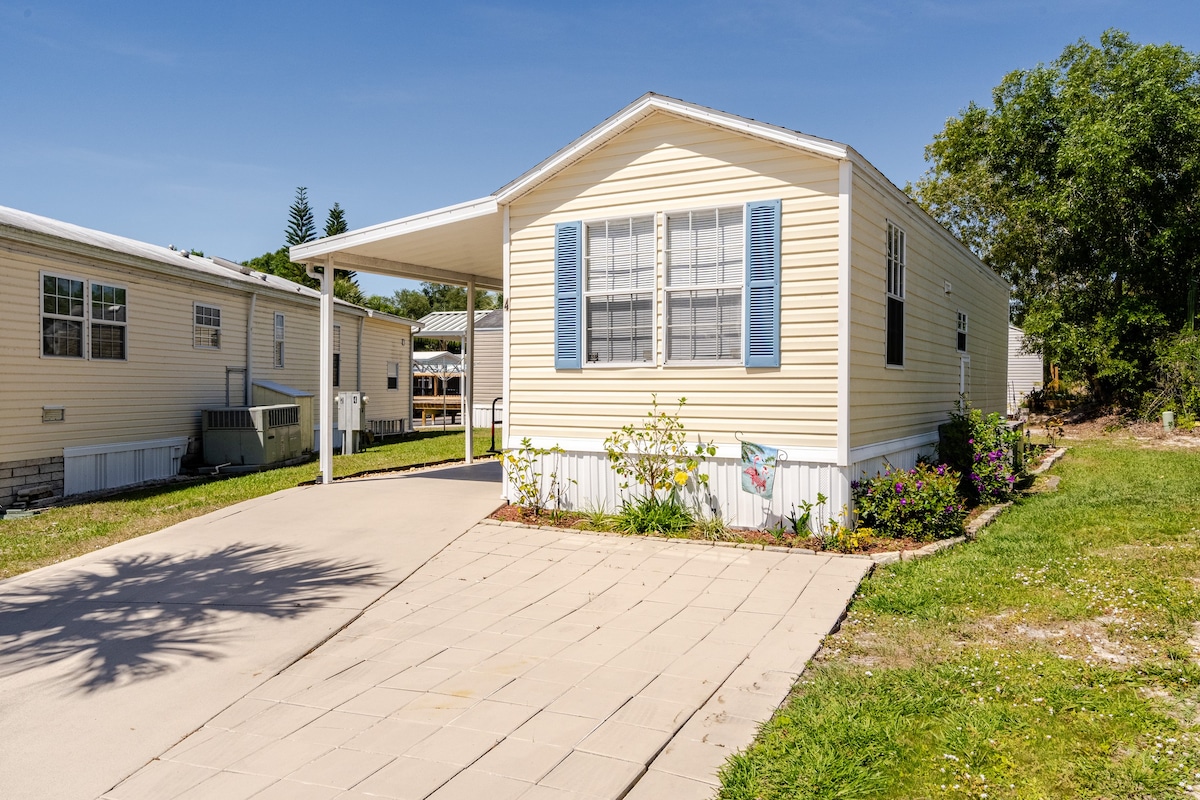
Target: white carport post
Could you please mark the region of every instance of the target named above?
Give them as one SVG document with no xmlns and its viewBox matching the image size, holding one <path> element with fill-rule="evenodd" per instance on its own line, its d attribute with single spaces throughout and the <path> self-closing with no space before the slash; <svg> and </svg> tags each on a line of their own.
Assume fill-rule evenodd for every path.
<svg viewBox="0 0 1200 800">
<path fill-rule="evenodd" d="M 473 382 L 475 294 L 475 281 L 468 280 L 466 289 L 467 297 L 466 303 L 467 309 L 463 351 L 463 363 L 464 371 L 461 398 L 465 437 L 465 464 L 473 464 Z"/>
<path fill-rule="evenodd" d="M 325 484 L 333 483 L 333 450 L 334 404 L 332 380 L 332 355 L 334 270 L 331 257 L 326 257 L 321 276 L 320 323 L 320 358 L 319 362 L 320 374 L 320 429 L 319 455 L 320 483 Z"/>
</svg>

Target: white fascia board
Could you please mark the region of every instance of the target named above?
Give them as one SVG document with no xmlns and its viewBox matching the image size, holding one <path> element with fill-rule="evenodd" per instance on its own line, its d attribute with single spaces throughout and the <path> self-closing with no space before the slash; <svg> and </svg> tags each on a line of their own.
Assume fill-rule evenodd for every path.
<svg viewBox="0 0 1200 800">
<path fill-rule="evenodd" d="M 647 94 L 589 131 L 533 168 L 498 190 L 493 196 L 502 204 L 507 204 L 558 171 L 571 164 L 654 111 L 662 111 L 821 155 L 840 159 L 848 157 L 849 149 L 846 145 L 660 95 Z"/>
<path fill-rule="evenodd" d="M 304 263 L 325 255 L 337 253 L 361 245 L 389 239 L 408 233 L 429 229 L 475 218 L 487 216 L 498 212 L 498 205 L 496 196 L 489 196 L 441 208 L 294 246 L 290 250 L 290 258 L 297 263 Z"/>
</svg>

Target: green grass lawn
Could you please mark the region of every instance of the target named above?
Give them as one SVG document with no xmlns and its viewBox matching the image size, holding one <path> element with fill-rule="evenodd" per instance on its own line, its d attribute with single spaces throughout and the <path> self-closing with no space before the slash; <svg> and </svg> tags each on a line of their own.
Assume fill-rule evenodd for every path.
<svg viewBox="0 0 1200 800">
<path fill-rule="evenodd" d="M 827 639 L 823 651 L 749 750 L 729 760 L 719 798 L 745 800 L 820 798 L 1195 798 L 1189 786 L 1200 786 L 1200 673 L 1195 626 L 1200 619 L 1200 452 L 1147 449 L 1135 443 L 1104 440 L 1075 444 L 1054 471 L 1063 478 L 1058 492 L 1021 499 L 977 540 L 922 560 L 880 568 L 863 584 L 840 631 Z"/>
<path fill-rule="evenodd" d="M 101 500 L 49 509 L 32 518 L 0 521 L 0 577 L 7 577 L 123 541 L 240 502 L 316 480 L 319 470 L 316 461 L 305 464 L 227 478 L 169 485 L 133 491 Z M 384 471 L 463 458 L 464 434 L 459 432 L 421 432 L 394 443 L 374 446 L 359 454 L 333 457 L 335 478 Z M 484 453 L 491 441 L 490 429 L 474 432 L 474 453 Z"/>
</svg>

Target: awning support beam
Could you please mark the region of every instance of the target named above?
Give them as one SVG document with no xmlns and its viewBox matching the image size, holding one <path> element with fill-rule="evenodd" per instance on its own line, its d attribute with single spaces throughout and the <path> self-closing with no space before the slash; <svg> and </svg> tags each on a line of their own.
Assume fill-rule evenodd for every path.
<svg viewBox="0 0 1200 800">
<path fill-rule="evenodd" d="M 472 280 L 478 288 L 496 291 L 503 291 L 503 279 L 490 279 L 486 277 L 409 263 L 343 253 L 336 255 L 334 265 L 339 268 L 364 271 L 382 275 L 418 280 L 425 280 L 459 286 L 464 286 Z"/>
<path fill-rule="evenodd" d="M 473 407 L 474 339 L 475 295 L 475 281 L 469 280 L 466 287 L 466 323 L 463 348 L 463 360 L 464 374 L 462 392 L 462 409 L 465 437 L 465 462 L 469 465 L 473 463 Z"/>
</svg>

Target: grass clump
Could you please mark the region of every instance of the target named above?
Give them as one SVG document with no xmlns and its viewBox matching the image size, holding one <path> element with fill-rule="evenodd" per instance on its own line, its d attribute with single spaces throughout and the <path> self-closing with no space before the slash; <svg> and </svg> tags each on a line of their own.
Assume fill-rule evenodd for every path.
<svg viewBox="0 0 1200 800">
<path fill-rule="evenodd" d="M 255 473 L 140 489 L 97 500 L 52 508 L 30 518 L 0 521 L 0 579 L 73 557 L 241 502 L 314 481 L 320 472 L 316 462 Z M 335 477 L 345 477 L 404 468 L 462 458 L 465 441 L 463 432 L 437 432 L 422 432 L 397 442 L 379 445 L 353 455 L 337 456 L 333 459 Z M 477 431 L 473 441 L 475 453 L 485 452 L 490 440 L 490 431 Z"/>
<path fill-rule="evenodd" d="M 1108 442 L 1076 445 L 1058 467 L 1060 491 L 1023 498 L 977 541 L 930 558 L 879 568 L 862 586 L 841 629 L 830 638 L 785 705 L 762 730 L 754 745 L 725 764 L 720 795 L 724 799 L 887 798 L 1190 798 L 1200 791 L 1200 677 L 1195 640 L 1200 614 L 1200 477 L 1194 455 Z"/>
</svg>

